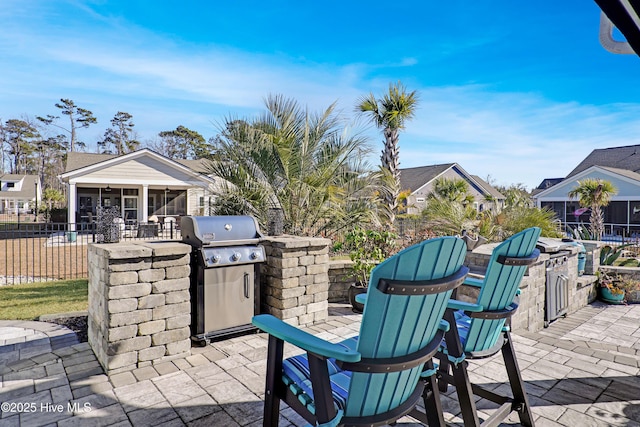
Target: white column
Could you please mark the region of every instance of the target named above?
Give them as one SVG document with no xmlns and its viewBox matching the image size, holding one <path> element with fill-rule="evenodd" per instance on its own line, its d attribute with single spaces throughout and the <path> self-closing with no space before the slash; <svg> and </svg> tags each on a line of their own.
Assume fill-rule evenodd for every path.
<svg viewBox="0 0 640 427">
<path fill-rule="evenodd" d="M 145 223 L 148 222 L 148 186 L 147 184 L 143 184 L 142 191 L 142 211 L 141 222 Z"/>
<path fill-rule="evenodd" d="M 70 183 L 68 186 L 68 222 L 70 225 L 70 230 L 75 232 L 75 224 L 77 204 L 77 194 L 76 185 Z"/>
</svg>

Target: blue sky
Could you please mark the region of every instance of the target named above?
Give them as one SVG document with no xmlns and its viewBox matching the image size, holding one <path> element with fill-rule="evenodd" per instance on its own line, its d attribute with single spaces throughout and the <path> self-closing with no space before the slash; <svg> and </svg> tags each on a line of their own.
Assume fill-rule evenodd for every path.
<svg viewBox="0 0 640 427">
<path fill-rule="evenodd" d="M 598 43 L 599 10 L 592 0 L 520 2 L 514 0 L 369 2 L 332 1 L 316 2 L 273 1 L 269 2 L 153 1 L 54 1 L 4 0 L 0 13 L 0 120 L 58 113 L 54 105 L 61 98 L 69 98 L 98 117 L 98 124 L 80 132 L 80 139 L 91 145 L 102 136 L 117 110 L 132 113 L 140 141 L 154 140 L 158 132 L 182 125 L 198 131 L 207 139 L 215 135 L 225 117 L 250 117 L 261 112 L 267 94 L 283 94 L 318 112 L 335 101 L 347 121 L 353 122 L 356 99 L 368 93 L 381 94 L 391 82 L 401 81 L 410 89 L 419 91 L 420 101 L 416 116 L 400 136 L 401 167 L 457 162 L 469 172 L 504 185 L 520 182 L 532 189 L 544 178 L 565 176 L 593 149 L 640 143 L 640 57 L 608 53 Z M 361 121 L 352 125 L 352 132 L 366 132 L 376 148 L 370 162 L 377 163 L 382 144 L 380 134 Z"/>
</svg>

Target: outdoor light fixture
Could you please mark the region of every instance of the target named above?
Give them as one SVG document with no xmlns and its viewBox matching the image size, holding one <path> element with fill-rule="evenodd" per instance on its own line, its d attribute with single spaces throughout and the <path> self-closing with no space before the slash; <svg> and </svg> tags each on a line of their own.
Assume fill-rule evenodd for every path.
<svg viewBox="0 0 640 427">
<path fill-rule="evenodd" d="M 108 185 L 105 190 L 105 192 L 110 192 L 111 190 L 110 186 Z"/>
</svg>

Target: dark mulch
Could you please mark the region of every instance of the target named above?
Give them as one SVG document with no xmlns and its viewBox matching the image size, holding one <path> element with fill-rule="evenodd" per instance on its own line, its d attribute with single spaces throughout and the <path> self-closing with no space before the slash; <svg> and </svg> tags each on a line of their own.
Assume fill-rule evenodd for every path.
<svg viewBox="0 0 640 427">
<path fill-rule="evenodd" d="M 81 316 L 79 317 L 70 317 L 48 320 L 48 322 L 58 324 L 66 327 L 75 332 L 78 338 L 79 342 L 88 342 L 87 327 L 87 316 Z"/>
</svg>

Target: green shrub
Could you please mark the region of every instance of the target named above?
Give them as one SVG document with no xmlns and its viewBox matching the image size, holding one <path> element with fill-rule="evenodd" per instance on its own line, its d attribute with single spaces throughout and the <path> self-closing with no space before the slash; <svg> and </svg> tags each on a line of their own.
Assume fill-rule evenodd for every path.
<svg viewBox="0 0 640 427">
<path fill-rule="evenodd" d="M 354 263 L 352 269 L 357 281 L 364 286 L 367 286 L 372 269 L 379 263 L 384 260 L 395 252 L 397 236 L 393 233 L 388 231 L 380 231 L 360 228 L 356 228 L 345 236 L 345 247 L 349 252 L 350 258 Z"/>
</svg>

